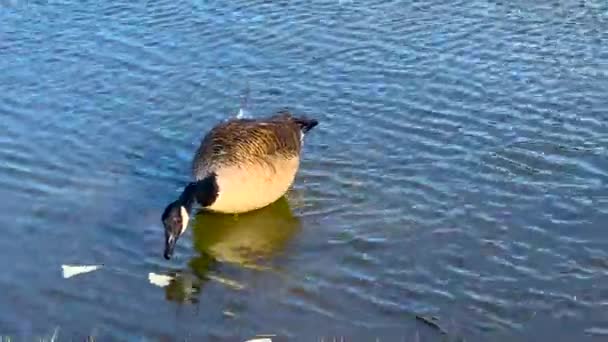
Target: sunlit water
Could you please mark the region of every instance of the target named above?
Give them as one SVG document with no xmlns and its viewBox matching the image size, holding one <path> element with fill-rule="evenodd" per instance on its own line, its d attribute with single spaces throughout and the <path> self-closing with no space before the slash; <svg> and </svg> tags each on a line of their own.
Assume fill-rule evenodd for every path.
<svg viewBox="0 0 608 342">
<path fill-rule="evenodd" d="M 441 339 L 475 341 L 608 340 L 608 4 L 604 1 L 413 1 L 47 1 L 0 1 L 0 252 L 0 336 L 51 336 L 55 330 L 61 340 L 95 335 L 101 340 L 243 340 L 263 333 L 305 341 L 334 336 L 363 340 L 433 341 Z M 251 91 L 247 115 L 262 116 L 284 107 L 316 117 L 321 123 L 306 138 L 302 166 L 292 190 L 284 199 L 261 211 L 235 217 L 198 214 L 170 262 L 162 258 L 161 212 L 188 179 L 191 156 L 203 134 L 214 124 L 235 115 L 247 86 Z M 101 270 L 67 279 L 61 278 L 61 264 L 104 264 Z M 156 287 L 147 282 L 150 271 L 177 277 L 167 288 Z M 416 315 L 434 319 L 444 333 L 418 319 Z"/>
</svg>

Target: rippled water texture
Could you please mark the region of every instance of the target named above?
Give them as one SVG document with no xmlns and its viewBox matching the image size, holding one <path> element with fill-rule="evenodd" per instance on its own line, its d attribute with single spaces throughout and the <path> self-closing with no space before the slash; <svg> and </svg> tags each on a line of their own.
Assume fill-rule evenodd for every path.
<svg viewBox="0 0 608 342">
<path fill-rule="evenodd" d="M 0 0 L 0 224 L 2 228 L 0 239 L 0 335 L 79 337 L 94 335 L 103 340 L 125 340 L 145 336 L 155 340 L 242 340 L 262 333 L 306 341 L 332 336 L 399 341 L 465 340 L 469 341 L 608 340 L 608 94 L 608 2 L 597 0 L 531 1 L 262 1 L 60 1 Z M 262 116 L 284 107 L 316 117 L 322 123 L 307 137 L 302 166 L 293 189 L 284 199 L 261 211 L 236 217 L 198 214 L 169 263 L 162 258 L 161 211 L 188 179 L 190 158 L 202 136 L 212 125 L 235 114 L 247 86 L 251 91 L 249 116 Z M 104 264 L 102 270 L 68 279 L 61 278 L 60 264 Z M 148 284 L 148 272 L 176 276 L 166 289 Z M 434 321 L 445 334 L 415 315 Z"/>
</svg>

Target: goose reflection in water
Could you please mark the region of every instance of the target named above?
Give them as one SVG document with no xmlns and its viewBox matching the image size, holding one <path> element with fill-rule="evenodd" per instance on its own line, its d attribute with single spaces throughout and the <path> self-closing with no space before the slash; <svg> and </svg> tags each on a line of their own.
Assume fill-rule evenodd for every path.
<svg viewBox="0 0 608 342">
<path fill-rule="evenodd" d="M 193 245 L 197 255 L 188 261 L 188 269 L 174 274 L 174 278 L 165 289 L 166 299 L 171 301 L 196 303 L 198 295 L 204 284 L 210 277 L 212 271 L 215 275 L 220 271 L 222 264 L 257 270 L 265 270 L 264 264 L 281 253 L 300 228 L 300 221 L 293 213 L 285 196 L 270 205 L 261 209 L 236 216 L 227 214 L 218 214 L 201 211 L 193 218 L 192 224 Z"/>
</svg>

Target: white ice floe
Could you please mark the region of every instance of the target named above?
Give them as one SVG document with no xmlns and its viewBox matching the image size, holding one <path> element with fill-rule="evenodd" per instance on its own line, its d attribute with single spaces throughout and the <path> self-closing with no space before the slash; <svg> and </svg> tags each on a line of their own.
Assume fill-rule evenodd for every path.
<svg viewBox="0 0 608 342">
<path fill-rule="evenodd" d="M 154 273 L 150 272 L 152 273 L 149 273 L 148 278 L 151 284 L 152 284 L 159 287 L 165 287 L 169 285 L 171 281 L 171 280 L 175 279 L 171 276 L 163 275 Z"/>
<path fill-rule="evenodd" d="M 67 279 L 68 278 L 84 273 L 88 273 L 96 270 L 102 267 L 102 265 L 62 265 L 62 269 L 63 277 Z"/>
</svg>

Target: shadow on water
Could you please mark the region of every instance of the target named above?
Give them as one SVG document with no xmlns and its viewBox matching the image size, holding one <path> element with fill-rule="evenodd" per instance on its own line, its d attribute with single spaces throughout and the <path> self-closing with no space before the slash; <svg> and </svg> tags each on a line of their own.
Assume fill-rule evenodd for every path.
<svg viewBox="0 0 608 342">
<path fill-rule="evenodd" d="M 270 269 L 263 265 L 282 252 L 290 241 L 300 229 L 300 220 L 294 216 L 287 199 L 283 197 L 269 206 L 250 213 L 235 215 L 216 214 L 203 211 L 199 211 L 193 218 L 192 225 L 193 244 L 196 254 L 189 260 L 187 269 L 172 275 L 175 277 L 165 289 L 166 299 L 171 301 L 197 303 L 197 298 L 206 282 L 219 273 L 222 264 L 234 265 L 240 268 L 261 271 Z"/>
</svg>

